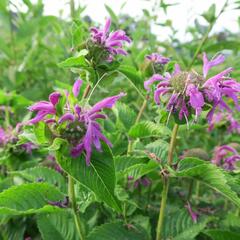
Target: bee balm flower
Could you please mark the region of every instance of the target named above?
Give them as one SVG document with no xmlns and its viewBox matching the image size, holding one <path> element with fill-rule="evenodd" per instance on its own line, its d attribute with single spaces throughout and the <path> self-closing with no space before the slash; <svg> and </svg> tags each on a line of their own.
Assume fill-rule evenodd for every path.
<svg viewBox="0 0 240 240">
<path fill-rule="evenodd" d="M 223 145 L 221 146 L 217 146 L 214 150 L 214 155 L 212 161 L 212 163 L 222 167 L 227 170 L 230 171 L 235 169 L 235 163 L 238 161 L 240 161 L 240 154 L 238 153 L 236 149 L 231 146 L 227 145 Z"/>
<path fill-rule="evenodd" d="M 179 120 L 183 120 L 185 117 L 186 123 L 193 112 L 196 118 L 201 114 L 204 106 L 211 105 L 212 107 L 207 116 L 209 123 L 217 106 L 221 109 L 225 109 L 231 111 L 227 104 L 224 102 L 224 98 L 231 98 L 235 104 L 236 109 L 240 109 L 238 102 L 238 95 L 240 91 L 240 84 L 227 75 L 234 69 L 229 68 L 210 78 L 207 78 L 208 71 L 214 66 L 218 65 L 224 61 L 224 56 L 220 55 L 212 60 L 208 60 L 206 55 L 204 52 L 203 59 L 203 73 L 202 75 L 192 70 L 190 71 L 182 71 L 177 63 L 173 74 L 167 73 L 163 76 L 159 74 L 153 75 L 149 80 L 145 81 L 144 86 L 147 91 L 150 91 L 150 86 L 155 82 L 159 82 L 154 93 L 154 99 L 157 104 L 160 104 L 160 97 L 164 96 L 164 95 L 168 97 L 168 102 L 166 107 L 169 112 L 175 114 Z"/>
<path fill-rule="evenodd" d="M 106 22 L 104 27 L 101 29 L 99 29 L 95 27 L 90 28 L 91 34 L 91 41 L 93 45 L 97 45 L 104 50 L 106 50 L 108 54 L 106 54 L 107 59 L 105 60 L 112 60 L 114 55 L 119 55 L 117 54 L 123 55 L 127 55 L 127 53 L 123 48 L 123 43 L 126 42 L 130 43 L 131 41 L 130 39 L 123 30 L 119 30 L 112 32 L 110 32 L 111 21 L 110 17 Z M 104 57 L 104 54 L 102 54 L 102 57 Z"/>
<path fill-rule="evenodd" d="M 58 99 L 53 103 L 50 97 L 50 102 L 41 101 L 28 108 L 32 111 L 37 111 L 37 116 L 28 122 L 32 123 L 36 123 L 43 120 L 46 124 L 50 124 L 51 128 L 54 133 L 54 135 L 67 140 L 71 147 L 70 153 L 73 158 L 78 157 L 81 153 L 85 152 L 86 156 L 86 162 L 89 166 L 92 150 L 92 148 L 95 147 L 97 151 L 101 151 L 101 141 L 105 142 L 110 148 L 112 145 L 109 140 L 105 137 L 103 133 L 100 124 L 96 121 L 99 119 L 106 119 L 106 115 L 102 113 L 102 109 L 111 108 L 116 104 L 114 103 L 126 94 L 122 93 L 115 96 L 105 98 L 91 107 L 81 107 L 80 105 L 70 102 L 68 98 L 69 94 L 66 91 L 66 102 L 62 109 L 63 114 L 59 115 L 59 114 L 56 110 Z M 74 83 L 72 91 L 75 98 L 78 96 L 80 90 L 81 84 L 81 80 L 78 80 Z M 55 95 L 59 98 L 58 94 Z M 38 116 L 41 114 L 41 117 Z"/>
</svg>

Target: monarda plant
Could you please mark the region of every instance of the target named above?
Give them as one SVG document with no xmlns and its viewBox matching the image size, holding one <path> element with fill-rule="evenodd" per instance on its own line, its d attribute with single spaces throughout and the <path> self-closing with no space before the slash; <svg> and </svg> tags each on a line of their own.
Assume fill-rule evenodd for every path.
<svg viewBox="0 0 240 240">
<path fill-rule="evenodd" d="M 208 239 L 219 240 L 219 236 L 237 240 L 240 236 L 235 230 L 240 228 L 238 223 L 240 206 L 239 189 L 240 152 L 239 145 L 239 121 L 237 117 L 240 109 L 239 102 L 240 85 L 237 79 L 237 72 L 230 66 L 220 68 L 227 63 L 224 52 L 219 52 L 214 56 L 204 45 L 208 39 L 208 35 L 218 17 L 212 14 L 216 8 L 211 8 L 204 16 L 210 26 L 199 46 L 193 45 L 186 51 L 187 60 L 181 61 L 181 48 L 173 55 L 175 40 L 166 52 L 161 51 L 163 45 L 146 30 L 138 32 L 138 23 L 128 35 L 129 26 L 119 23 L 114 13 L 107 8 L 114 20 L 108 18 L 102 27 L 88 27 L 88 22 L 75 20 L 73 26 L 78 27 L 76 31 L 72 31 L 74 45 L 69 57 L 58 64 L 62 72 L 67 72 L 69 83 L 58 81 L 50 89 L 30 103 L 25 104 L 26 115 L 15 129 L 11 127 L 13 119 L 1 120 L 0 137 L 1 163 L 0 174 L 0 206 L 1 221 L 7 224 L 3 231 L 3 239 L 29 239 L 118 240 Z M 6 108 L 14 102 L 6 98 Z M 30 52 L 21 67 L 27 65 Z M 227 230 L 222 231 L 221 226 L 228 226 Z M 149 23 L 154 19 L 149 15 Z M 11 234 L 5 234 L 10 228 Z M 144 28 L 148 21 L 143 22 Z M 228 217 L 222 216 L 229 212 Z"/>
</svg>

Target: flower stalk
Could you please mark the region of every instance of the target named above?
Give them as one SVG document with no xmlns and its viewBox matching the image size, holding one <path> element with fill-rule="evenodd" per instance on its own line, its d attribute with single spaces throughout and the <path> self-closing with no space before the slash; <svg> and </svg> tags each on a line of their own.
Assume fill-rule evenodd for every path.
<svg viewBox="0 0 240 240">
<path fill-rule="evenodd" d="M 167 201 L 168 192 L 170 183 L 170 180 L 168 176 L 163 176 L 163 185 L 162 196 L 159 214 L 158 223 L 156 233 L 156 240 L 161 240 L 162 230 L 165 212 L 166 205 Z M 169 148 L 167 161 L 169 166 L 171 166 L 173 161 L 173 156 L 176 144 L 176 140 L 179 126 L 178 124 L 175 124 L 173 129 Z"/>
<path fill-rule="evenodd" d="M 74 180 L 69 174 L 68 177 L 68 190 L 69 198 L 72 210 L 73 210 L 74 219 L 77 230 L 79 237 L 80 240 L 84 240 L 84 236 L 80 218 L 77 207 L 75 193 L 74 184 Z"/>
</svg>

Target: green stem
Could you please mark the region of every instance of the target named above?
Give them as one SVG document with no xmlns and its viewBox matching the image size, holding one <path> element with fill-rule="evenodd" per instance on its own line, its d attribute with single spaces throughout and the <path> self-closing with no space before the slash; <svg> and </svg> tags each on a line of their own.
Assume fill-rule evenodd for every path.
<svg viewBox="0 0 240 240">
<path fill-rule="evenodd" d="M 167 200 L 168 191 L 170 183 L 170 180 L 168 176 L 164 176 L 163 179 L 163 185 L 162 196 L 159 214 L 158 223 L 156 233 L 156 240 L 161 240 L 162 229 L 163 225 L 165 211 Z M 173 129 L 168 152 L 168 156 L 167 161 L 169 166 L 171 166 L 173 161 L 173 156 L 176 144 L 176 140 L 179 126 L 178 124 L 175 124 Z"/>
<path fill-rule="evenodd" d="M 114 73 L 112 72 L 110 73 L 104 73 L 99 79 L 94 86 L 88 97 L 87 101 L 88 103 L 92 95 L 101 81 L 109 74 Z M 87 97 L 87 95 L 84 97 L 82 98 L 85 98 Z"/>
<path fill-rule="evenodd" d="M 196 186 L 195 193 L 196 191 L 196 196 L 197 202 L 199 200 L 200 192 L 200 181 L 196 181 Z"/>
<path fill-rule="evenodd" d="M 179 126 L 178 124 L 175 124 L 173 130 L 170 143 L 168 154 L 168 165 L 171 166 L 172 164 L 174 151 L 176 142 L 177 135 Z"/>
<path fill-rule="evenodd" d="M 72 20 L 74 20 L 75 16 L 75 5 L 74 0 L 70 0 L 70 12 Z"/>
<path fill-rule="evenodd" d="M 189 201 L 191 197 L 194 183 L 194 181 L 192 178 L 189 183 L 189 187 L 188 191 L 187 200 Z"/>
<path fill-rule="evenodd" d="M 221 10 L 217 16 L 210 24 L 199 45 L 198 46 L 198 47 L 195 52 L 191 62 L 188 67 L 188 70 L 190 70 L 194 63 L 198 55 L 201 50 L 201 49 L 207 40 L 210 32 L 211 32 L 212 29 L 217 20 L 221 15 L 224 11 L 226 7 L 228 4 L 228 0 L 227 0 L 223 6 Z"/>
<path fill-rule="evenodd" d="M 148 96 L 147 95 L 145 100 L 144 100 L 142 105 L 140 109 L 136 119 L 135 124 L 139 122 L 144 111 L 147 105 Z"/>
<path fill-rule="evenodd" d="M 91 85 L 88 83 L 82 97 L 82 99 L 85 99 L 88 95 L 91 89 Z"/>
<path fill-rule="evenodd" d="M 126 75 L 119 71 L 115 71 L 126 78 L 132 86 L 138 93 L 140 97 L 144 100 L 145 98 L 143 94 L 139 88 L 138 90 L 138 87 L 133 83 L 131 79 L 126 76 Z"/>
<path fill-rule="evenodd" d="M 77 207 L 75 195 L 74 183 L 74 179 L 69 175 L 68 176 L 68 191 L 70 203 L 73 211 L 75 223 L 78 233 L 80 240 L 84 240 L 84 237 L 81 225 L 80 217 L 78 212 Z"/>
<path fill-rule="evenodd" d="M 158 222 L 156 236 L 156 240 L 161 240 L 162 228 L 164 219 L 165 211 L 167 200 L 168 191 L 169 187 L 169 179 L 163 177 L 163 188 L 162 193 L 161 204 L 160 209 Z"/>
</svg>

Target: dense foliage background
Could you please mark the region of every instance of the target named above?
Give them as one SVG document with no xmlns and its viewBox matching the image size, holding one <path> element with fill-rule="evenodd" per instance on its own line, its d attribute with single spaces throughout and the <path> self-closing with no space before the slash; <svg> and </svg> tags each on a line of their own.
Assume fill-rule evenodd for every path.
<svg viewBox="0 0 240 240">
<path fill-rule="evenodd" d="M 147 94 L 143 84 L 151 75 L 151 69 L 144 56 L 153 52 L 157 52 L 171 59 L 166 68 L 171 72 L 176 61 L 184 70 L 190 66 L 198 72 L 202 72 L 202 53 L 206 52 L 210 58 L 221 52 L 226 56 L 225 62 L 212 70 L 211 76 L 230 66 L 234 68 L 231 76 L 236 79 L 240 79 L 240 63 L 239 59 L 240 43 L 240 32 L 233 33 L 226 30 L 213 34 L 211 30 L 219 17 L 213 4 L 202 16 L 206 25 L 201 25 L 197 20 L 194 27 L 185 26 L 192 39 L 188 42 L 180 42 L 175 36 L 177 31 L 168 19 L 161 27 L 170 29 L 170 40 L 162 41 L 161 36 L 154 35 L 151 30 L 151 24 L 159 24 L 157 20 L 158 11 L 166 11 L 172 6 L 160 0 L 154 12 L 144 10 L 141 17 L 135 18 L 123 13 L 116 15 L 109 6 L 105 6 L 112 20 L 112 29 L 123 29 L 132 40 L 127 49 L 129 54 L 119 58 L 118 69 L 114 71 L 108 65 L 99 67 L 98 71 L 109 72 L 98 85 L 90 101 L 92 105 L 102 98 L 118 94 L 123 91 L 128 94 L 108 113 L 109 117 L 104 124 L 104 132 L 113 144 L 112 153 L 105 145 L 103 153 L 94 153 L 92 162 L 98 162 L 100 166 L 96 173 L 86 166 L 83 157 L 69 166 L 58 160 L 62 168 L 77 180 L 75 187 L 76 199 L 84 230 L 86 239 L 155 239 L 156 229 L 163 183 L 161 176 L 165 174 L 172 176 L 163 228 L 163 239 L 240 239 L 240 217 L 239 213 L 240 201 L 240 173 L 239 168 L 232 172 L 228 172 L 212 164 L 213 152 L 217 145 L 232 144 L 240 154 L 240 143 L 239 132 L 227 133 L 228 120 L 224 120 L 217 124 L 213 131 L 209 132 L 205 112 L 196 123 L 180 125 L 174 161 L 176 164 L 188 150 L 194 150 L 176 172 L 174 168 L 167 169 L 163 167 L 167 157 L 171 133 L 174 123 L 172 118 L 168 122 L 168 112 L 154 103 L 152 95 L 147 97 L 147 104 L 140 121 L 135 121 Z M 75 7 L 70 0 L 71 16 L 67 19 L 43 15 L 43 4 L 41 0 L 34 4 L 28 0 L 22 0 L 28 9 L 24 13 L 14 5 L 14 1 L 0 0 L 0 126 L 7 131 L 11 132 L 19 122 L 27 121 L 32 116 L 27 109 L 34 101 L 47 99 L 52 90 L 67 89 L 71 91 L 74 81 L 79 77 L 87 79 L 94 85 L 98 79 L 96 75 L 79 70 L 79 63 L 71 64 L 66 60 L 77 55 L 88 37 L 90 27 L 104 25 L 105 19 L 100 23 L 94 23 L 90 16 L 84 16 L 84 7 Z M 50 147 L 43 124 L 39 124 L 32 131 L 28 126 L 23 133 L 14 132 L 20 143 L 13 142 L 6 147 L 1 146 L 0 169 L 0 239 L 78 239 L 77 232 L 71 210 L 64 207 L 52 206 L 51 202 L 63 204 L 64 196 L 68 195 L 66 173 L 59 169 L 52 154 L 62 144 L 54 142 Z M 28 139 L 39 146 L 30 153 L 19 150 L 18 146 Z M 240 9 L 240 2 L 224 6 L 223 13 L 233 8 Z M 240 113 L 234 109 L 234 118 L 240 121 Z M 192 220 L 191 211 L 197 214 L 197 221 Z M 127 154 L 129 143 L 133 150 L 133 154 Z"/>
</svg>

